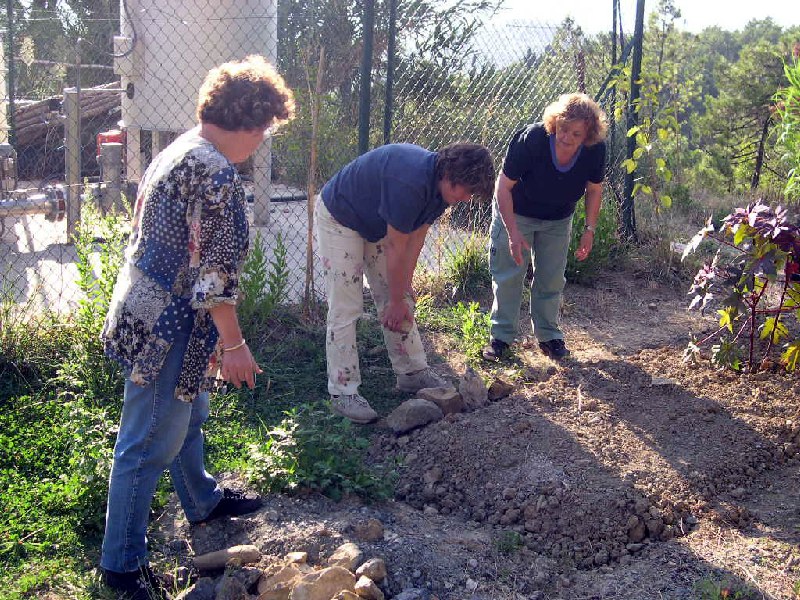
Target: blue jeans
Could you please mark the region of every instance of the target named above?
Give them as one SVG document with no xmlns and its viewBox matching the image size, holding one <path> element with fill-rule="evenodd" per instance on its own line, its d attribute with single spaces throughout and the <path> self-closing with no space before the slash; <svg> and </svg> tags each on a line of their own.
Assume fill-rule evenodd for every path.
<svg viewBox="0 0 800 600">
<path fill-rule="evenodd" d="M 507 231 L 495 206 L 491 231 L 490 266 L 494 296 L 491 314 L 491 337 L 510 344 L 515 340 L 518 330 L 523 285 L 529 263 L 533 259 L 533 278 L 531 283 L 530 316 L 534 334 L 539 343 L 565 337 L 559 327 L 559 316 L 561 296 L 566 283 L 565 272 L 571 235 L 572 217 L 553 221 L 531 218 L 515 215 L 517 225 L 522 235 L 531 247 L 530 254 L 523 252 L 521 265 L 517 265 L 511 256 Z"/>
<path fill-rule="evenodd" d="M 168 469 L 186 516 L 190 521 L 203 520 L 222 498 L 222 490 L 204 467 L 204 436 L 201 428 L 210 413 L 208 393 L 201 393 L 191 404 L 173 398 L 188 339 L 187 335 L 176 341 L 168 353 L 158 377 L 149 385 L 141 387 L 126 378 L 122 416 L 114 452 L 109 488 L 105 535 L 102 546 L 101 567 L 116 572 L 131 572 L 147 564 L 147 545 L 146 534 L 151 504 L 159 477 Z"/>
</svg>

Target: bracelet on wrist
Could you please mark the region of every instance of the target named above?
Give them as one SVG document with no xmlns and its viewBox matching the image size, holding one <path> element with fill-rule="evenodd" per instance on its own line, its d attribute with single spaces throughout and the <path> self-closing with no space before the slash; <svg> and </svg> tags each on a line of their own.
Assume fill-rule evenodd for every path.
<svg viewBox="0 0 800 600">
<path fill-rule="evenodd" d="M 587 231 L 592 233 L 593 235 L 595 232 L 597 227 L 590 225 L 587 224 L 584 229 L 584 231 Z"/>
<path fill-rule="evenodd" d="M 242 340 L 238 343 L 232 346 L 228 347 L 223 347 L 223 352 L 227 352 L 236 350 L 245 346 L 246 345 L 246 341 L 243 337 Z"/>
</svg>

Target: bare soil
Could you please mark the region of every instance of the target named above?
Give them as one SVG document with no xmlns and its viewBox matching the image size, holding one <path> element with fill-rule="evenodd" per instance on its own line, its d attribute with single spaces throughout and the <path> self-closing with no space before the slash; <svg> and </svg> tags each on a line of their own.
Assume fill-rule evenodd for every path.
<svg viewBox="0 0 800 600">
<path fill-rule="evenodd" d="M 370 556 L 384 557 L 389 570 L 388 598 L 410 587 L 425 588 L 438 600 L 587 599 L 800 598 L 800 376 L 775 373 L 740 375 L 682 361 L 688 335 L 713 328 L 712 320 L 687 311 L 685 290 L 612 273 L 591 287 L 568 286 L 563 321 L 572 357 L 558 364 L 521 343 L 514 362 L 484 366 L 484 376 L 501 378 L 515 385 L 511 395 L 473 412 L 455 415 L 399 438 L 379 424 L 374 427 L 371 461 L 396 461 L 399 473 L 394 501 L 365 506 L 352 498 L 336 503 L 324 498 L 269 497 L 265 508 L 251 517 L 191 529 L 175 507 L 162 516 L 158 534 L 168 555 L 199 553 L 238 543 L 254 543 L 262 549 L 265 565 L 291 551 L 304 550 L 319 564 L 343 541 L 356 541 Z M 435 370 L 455 378 L 464 371 L 464 361 L 433 335 L 431 357 L 440 357 Z M 371 517 L 383 523 L 384 536 L 375 542 L 358 539 L 358 525 Z"/>
</svg>

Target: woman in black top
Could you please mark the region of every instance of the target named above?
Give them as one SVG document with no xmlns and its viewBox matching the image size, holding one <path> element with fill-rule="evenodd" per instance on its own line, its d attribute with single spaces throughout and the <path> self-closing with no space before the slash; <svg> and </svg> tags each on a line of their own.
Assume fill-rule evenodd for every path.
<svg viewBox="0 0 800 600">
<path fill-rule="evenodd" d="M 482 355 L 489 360 L 499 359 L 517 335 L 522 289 L 529 262 L 533 259 L 534 275 L 531 285 L 530 313 L 534 333 L 543 352 L 557 360 L 568 355 L 559 323 L 559 311 L 562 292 L 566 281 L 564 275 L 571 236 L 572 215 L 580 198 L 585 196 L 586 224 L 576 255 L 577 260 L 585 260 L 591 251 L 600 208 L 605 166 L 606 116 L 600 107 L 585 94 L 574 93 L 561 96 L 545 109 L 542 123 L 530 124 L 514 134 L 507 151 L 502 170 L 496 182 L 490 253 L 490 264 L 493 280 L 494 299 L 491 316 L 491 338 Z"/>
</svg>

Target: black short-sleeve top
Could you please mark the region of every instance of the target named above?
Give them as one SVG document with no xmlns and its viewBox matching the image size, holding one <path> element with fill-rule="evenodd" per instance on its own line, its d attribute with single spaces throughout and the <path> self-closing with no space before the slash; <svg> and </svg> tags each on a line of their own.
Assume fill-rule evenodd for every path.
<svg viewBox="0 0 800 600">
<path fill-rule="evenodd" d="M 518 182 L 512 189 L 514 214 L 546 220 L 557 220 L 566 218 L 573 214 L 577 203 L 584 194 L 588 182 L 600 183 L 604 180 L 606 149 L 605 141 L 591 146 L 582 146 L 568 165 L 558 166 L 555 154 L 555 136 L 547 133 L 542 122 L 525 126 L 514 134 L 509 144 L 502 169 L 507 178 Z"/>
</svg>

